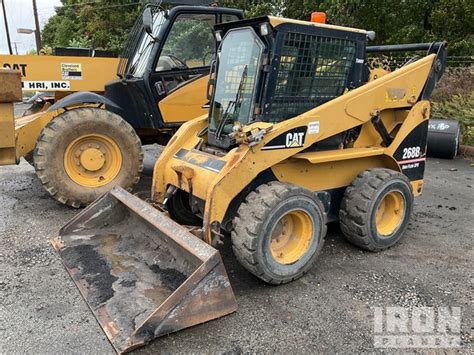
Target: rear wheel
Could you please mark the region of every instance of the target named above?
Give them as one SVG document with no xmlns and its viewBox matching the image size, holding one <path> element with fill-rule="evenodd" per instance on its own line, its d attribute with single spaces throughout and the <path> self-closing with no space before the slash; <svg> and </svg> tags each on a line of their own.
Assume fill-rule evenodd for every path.
<svg viewBox="0 0 474 355">
<path fill-rule="evenodd" d="M 64 112 L 46 125 L 39 137 L 34 153 L 35 168 L 38 176 L 49 193 L 60 202 L 75 207 L 79 207 L 87 205 L 117 185 L 129 191 L 138 181 L 143 167 L 143 156 L 140 140 L 131 126 L 119 116 L 113 113 L 102 109 L 88 108 L 82 108 Z"/>
<path fill-rule="evenodd" d="M 394 245 L 404 236 L 413 207 L 413 196 L 411 184 L 404 174 L 388 169 L 370 169 L 358 175 L 347 189 L 341 204 L 340 215 L 340 223 L 341 229 L 348 241 L 364 249 L 372 251 L 381 251 Z"/>
<path fill-rule="evenodd" d="M 305 189 L 289 184 L 273 182 L 258 187 L 254 192 L 250 193 L 239 208 L 236 216 L 233 221 L 232 240 L 234 253 L 239 261 L 246 269 L 259 278 L 269 283 L 280 284 L 294 280 L 302 276 L 312 265 L 321 249 L 326 231 L 326 216 L 321 202 L 310 192 Z"/>
</svg>

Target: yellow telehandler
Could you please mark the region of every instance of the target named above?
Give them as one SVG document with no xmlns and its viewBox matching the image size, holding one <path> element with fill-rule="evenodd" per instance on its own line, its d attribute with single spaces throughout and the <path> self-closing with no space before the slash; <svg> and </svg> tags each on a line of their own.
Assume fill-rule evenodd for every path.
<svg viewBox="0 0 474 355">
<path fill-rule="evenodd" d="M 61 203 L 74 207 L 85 206 L 115 186 L 130 190 L 139 180 L 143 165 L 142 144 L 166 144 L 182 123 L 206 113 L 208 100 L 206 93 L 210 64 L 216 50 L 213 25 L 243 19 L 243 10 L 211 6 L 176 6 L 166 10 L 159 5 L 147 5 L 131 30 L 128 42 L 119 60 L 114 58 L 86 58 L 79 60 L 73 57 L 24 56 L 0 57 L 0 63 L 7 69 L 17 69 L 24 74 L 23 87 L 41 90 L 49 89 L 62 94 L 78 91 L 61 98 L 45 111 L 15 119 L 13 134 L 10 125 L 0 128 L 0 140 L 13 135 L 13 142 L 7 147 L 0 147 L 0 165 L 18 164 L 22 156 L 34 165 L 38 177 L 48 193 Z M 192 3 L 205 3 L 205 1 L 186 1 L 166 0 L 167 4 Z"/>
<path fill-rule="evenodd" d="M 249 272 L 267 283 L 282 284 L 297 279 L 310 269 L 322 247 L 328 222 L 339 221 L 343 234 L 352 243 L 369 251 L 381 251 L 394 245 L 404 236 L 413 207 L 414 197 L 422 194 L 428 121 L 430 114 L 429 96 L 445 69 L 446 43 L 366 47 L 369 31 L 267 16 L 215 26 L 219 47 L 217 61 L 213 64 L 209 83 L 211 92 L 209 113 L 184 124 L 172 138 L 155 165 L 150 204 L 116 187 L 81 212 L 63 228 L 52 242 L 68 271 L 117 352 L 126 352 L 155 338 L 233 312 L 236 308 L 236 302 L 219 254 L 213 246 L 230 241 L 236 257 Z M 405 66 L 392 72 L 381 70 L 368 72 L 367 53 L 384 50 L 425 51 L 426 56 L 408 61 Z"/>
</svg>

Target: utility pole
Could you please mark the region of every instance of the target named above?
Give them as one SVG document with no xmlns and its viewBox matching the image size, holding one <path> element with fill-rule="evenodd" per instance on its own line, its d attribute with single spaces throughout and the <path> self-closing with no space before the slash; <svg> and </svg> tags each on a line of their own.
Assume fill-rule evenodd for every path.
<svg viewBox="0 0 474 355">
<path fill-rule="evenodd" d="M 7 21 L 7 17 L 6 13 L 4 0 L 2 0 L 2 7 L 4 18 L 4 20 L 6 32 L 7 41 L 9 49 L 9 53 L 10 55 L 13 54 L 11 43 L 9 30 Z"/>
<path fill-rule="evenodd" d="M 36 43 L 37 51 L 38 56 L 42 47 L 41 39 L 41 35 L 39 22 L 37 9 L 36 0 L 32 0 L 33 4 L 33 10 L 35 21 L 35 29 L 36 27 L 35 34 Z"/>
<path fill-rule="evenodd" d="M 21 43 L 22 42 L 17 42 L 13 41 L 12 43 L 14 44 L 15 50 L 15 54 L 18 55 L 18 51 L 17 44 Z"/>
</svg>

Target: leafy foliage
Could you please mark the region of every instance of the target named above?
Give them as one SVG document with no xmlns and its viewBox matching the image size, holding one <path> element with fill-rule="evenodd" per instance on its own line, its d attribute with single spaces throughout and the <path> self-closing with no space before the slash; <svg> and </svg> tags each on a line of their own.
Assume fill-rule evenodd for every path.
<svg viewBox="0 0 474 355">
<path fill-rule="evenodd" d="M 442 118 L 455 119 L 461 121 L 462 133 L 462 143 L 467 144 L 474 145 L 474 67 L 470 67 L 450 68 L 443 76 L 441 80 L 438 84 L 431 98 L 433 103 L 432 118 Z"/>
<path fill-rule="evenodd" d="M 304 20 L 309 19 L 312 11 L 325 11 L 329 23 L 376 31 L 375 44 L 406 43 L 428 42 L 436 40 L 447 40 L 450 44 L 450 55 L 474 55 L 474 1 L 470 0 L 321 0 L 275 0 L 263 2 L 259 1 L 227 0 L 224 4 L 245 9 L 248 17 L 252 16 L 269 14 Z"/>
<path fill-rule="evenodd" d="M 474 1 L 470 0 L 292 0 L 270 0 L 265 2 L 258 0 L 224 0 L 220 2 L 224 6 L 244 9 L 247 17 L 266 15 L 275 15 L 298 19 L 308 20 L 312 11 L 326 11 L 329 23 L 373 30 L 377 35 L 375 43 L 397 43 L 426 42 L 444 39 L 450 41 L 450 55 L 474 55 Z M 44 43 L 52 47 L 68 45 L 71 40 L 81 43 L 94 43 L 97 48 L 119 51 L 143 5 L 126 0 L 97 0 L 93 2 L 89 0 L 61 0 L 63 6 L 56 8 L 56 15 L 50 18 L 43 31 Z"/>
<path fill-rule="evenodd" d="M 468 96 L 474 91 L 474 66 L 466 67 L 448 68 L 441 79 L 432 95 L 431 100 L 438 102 L 441 102 L 449 100 L 455 95 Z"/>
<path fill-rule="evenodd" d="M 94 47 L 116 52 L 120 52 L 127 38 L 129 32 L 141 10 L 142 5 L 119 6 L 121 4 L 113 0 L 97 0 L 93 2 L 89 0 L 61 0 L 63 6 L 56 8 L 56 14 L 49 19 L 42 32 L 43 42 L 47 45 L 53 47 L 63 46 L 64 47 L 71 46 Z M 121 1 L 121 3 L 127 5 L 127 1 Z"/>
<path fill-rule="evenodd" d="M 461 142 L 470 145 L 474 145 L 474 92 L 471 92 L 470 95 L 464 96 L 459 94 L 455 95 L 450 99 L 445 101 L 434 103 L 432 115 L 433 118 L 446 118 L 455 119 L 461 122 L 461 129 L 462 135 Z"/>
</svg>

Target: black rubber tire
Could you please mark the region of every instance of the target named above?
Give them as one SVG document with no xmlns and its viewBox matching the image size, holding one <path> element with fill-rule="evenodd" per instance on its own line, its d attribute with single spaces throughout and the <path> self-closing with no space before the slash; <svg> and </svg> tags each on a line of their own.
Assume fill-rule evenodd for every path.
<svg viewBox="0 0 474 355">
<path fill-rule="evenodd" d="M 32 151 L 22 157 L 25 159 L 26 163 L 27 162 L 32 166 L 34 167 L 34 151 Z"/>
<path fill-rule="evenodd" d="M 233 221 L 233 229 L 231 233 L 234 254 L 240 263 L 251 273 L 265 282 L 272 284 L 282 284 L 297 279 L 310 269 L 317 257 L 322 247 L 326 233 L 326 215 L 322 203 L 316 196 L 306 189 L 285 183 L 277 182 L 271 182 L 260 186 L 246 197 L 245 201 L 241 204 Z M 274 226 L 282 216 L 292 209 L 301 209 L 312 219 L 313 227 L 313 238 L 307 251 L 300 259 L 291 264 L 285 265 L 277 262 L 273 257 L 269 246 L 272 231 Z"/>
<path fill-rule="evenodd" d="M 339 215 L 339 219 L 341 230 L 348 241 L 361 248 L 370 251 L 377 252 L 391 247 L 403 238 L 413 209 L 413 194 L 411 185 L 406 176 L 398 172 L 389 169 L 378 168 L 367 170 L 359 174 L 352 183 L 346 190 L 342 200 Z M 404 215 L 398 227 L 388 236 L 382 236 L 378 233 L 375 222 L 375 215 L 380 202 L 390 191 L 399 191 L 405 200 L 404 206 L 405 208 Z"/>
<path fill-rule="evenodd" d="M 202 220 L 192 212 L 189 202 L 189 194 L 182 190 L 178 189 L 169 199 L 167 203 L 167 208 L 170 215 L 173 220 L 180 224 L 185 225 L 195 226 L 202 225 Z"/>
<path fill-rule="evenodd" d="M 104 109 L 88 108 L 80 108 L 67 111 L 56 117 L 47 124 L 39 135 L 34 152 L 34 165 L 38 176 L 46 190 L 59 202 L 77 208 L 86 206 L 115 186 L 119 186 L 130 191 L 139 180 L 143 167 L 143 153 L 140 140 L 131 125 L 119 116 Z M 115 179 L 105 185 L 97 187 L 85 187 L 74 182 L 67 174 L 64 167 L 64 154 L 68 145 L 75 139 L 82 135 L 95 133 L 101 134 L 110 138 L 118 145 L 122 155 L 122 166 Z"/>
</svg>

